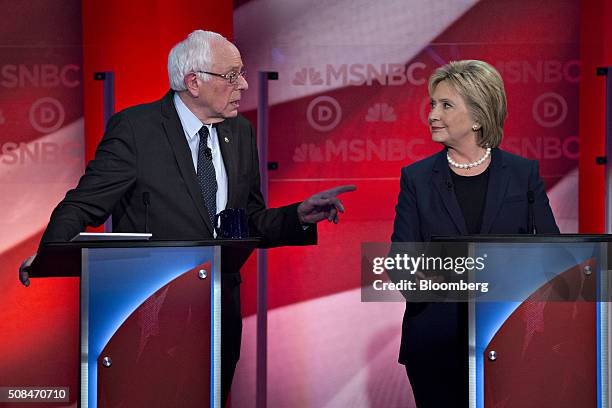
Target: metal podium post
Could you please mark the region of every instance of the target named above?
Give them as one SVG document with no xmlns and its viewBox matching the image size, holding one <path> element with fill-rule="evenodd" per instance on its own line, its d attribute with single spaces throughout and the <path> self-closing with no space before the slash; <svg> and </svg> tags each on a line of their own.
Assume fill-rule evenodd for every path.
<svg viewBox="0 0 612 408">
<path fill-rule="evenodd" d="M 259 248 L 257 267 L 257 320 L 256 355 L 256 408 L 265 408 L 267 404 L 267 267 L 268 263 L 267 250 Z M 268 102 L 268 80 L 278 80 L 278 72 L 258 71 L 258 122 L 257 126 L 259 158 L 261 179 L 261 188 L 264 200 L 267 206 L 268 198 Z"/>
<path fill-rule="evenodd" d="M 94 72 L 94 80 L 103 81 L 103 111 L 104 125 L 105 129 L 110 117 L 114 114 L 115 104 L 115 79 L 114 72 L 110 71 L 106 71 L 102 72 Z M 104 232 L 112 232 L 112 216 L 109 216 L 104 225 Z"/>
</svg>

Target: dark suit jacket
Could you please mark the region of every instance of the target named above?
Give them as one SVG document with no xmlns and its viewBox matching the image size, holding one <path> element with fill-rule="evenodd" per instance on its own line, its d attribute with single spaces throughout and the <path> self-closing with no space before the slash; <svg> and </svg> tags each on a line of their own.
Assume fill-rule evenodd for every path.
<svg viewBox="0 0 612 408">
<path fill-rule="evenodd" d="M 200 240 L 213 238 L 212 228 L 206 207 L 202 199 L 191 155 L 182 126 L 173 102 L 173 91 L 158 101 L 129 108 L 114 115 L 109 121 L 106 132 L 97 149 L 94 160 L 90 161 L 76 188 L 69 191 L 53 212 L 41 243 L 68 241 L 87 226 L 99 226 L 112 212 L 113 232 L 145 232 L 145 207 L 142 193 L 149 192 L 148 228 L 155 240 Z M 227 208 L 246 208 L 249 220 L 250 235 L 263 238 L 261 247 L 316 244 L 316 227 L 302 229 L 297 214 L 297 204 L 266 210 L 260 189 L 260 177 L 256 137 L 250 123 L 241 116 L 218 123 L 217 129 L 221 151 L 228 178 L 228 197 Z M 225 333 L 231 334 L 233 344 L 223 349 L 239 352 L 240 336 L 239 270 L 223 270 L 222 291 L 222 309 L 224 348 L 229 340 Z"/>
<path fill-rule="evenodd" d="M 450 172 L 446 157 L 446 149 L 438 153 L 402 169 L 400 190 L 392 238 L 392 242 L 417 242 L 428 241 L 434 236 L 466 235 L 467 231 L 462 212 L 453 190 Z M 533 206 L 538 233 L 559 233 L 538 169 L 538 163 L 498 149 L 492 149 L 489 180 L 480 234 L 529 234 L 529 220 L 527 191 L 533 191 L 535 199 Z M 453 348 L 457 332 L 462 330 L 457 304 L 424 304 L 408 303 L 404 316 L 400 354 L 400 362 L 406 364 L 412 356 L 420 353 Z"/>
<path fill-rule="evenodd" d="M 91 161 L 75 189 L 71 190 L 53 212 L 42 242 L 66 241 L 89 225 L 98 226 L 112 213 L 113 217 L 113 232 L 145 232 L 145 207 L 142 194 L 148 191 L 150 199 L 148 219 L 149 230 L 155 240 L 199 240 L 212 238 L 212 228 L 206 207 L 202 200 L 190 151 L 177 113 L 173 103 L 173 92 L 169 92 L 162 100 L 129 108 L 113 116 L 109 121 L 106 132 L 96 151 L 95 159 Z M 220 146 L 228 178 L 228 197 L 227 208 L 247 208 L 251 235 L 263 238 L 262 247 L 315 243 L 316 231 L 312 228 L 305 232 L 300 226 L 296 209 L 298 204 L 274 209 L 266 209 L 260 190 L 260 178 L 256 137 L 250 123 L 241 116 L 223 121 L 217 125 Z"/>
</svg>

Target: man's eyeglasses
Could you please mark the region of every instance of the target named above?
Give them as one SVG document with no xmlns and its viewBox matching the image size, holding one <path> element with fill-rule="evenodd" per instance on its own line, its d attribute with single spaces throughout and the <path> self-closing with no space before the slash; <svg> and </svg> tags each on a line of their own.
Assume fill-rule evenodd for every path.
<svg viewBox="0 0 612 408">
<path fill-rule="evenodd" d="M 244 69 L 240 70 L 242 71 L 232 71 L 226 74 L 222 74 L 205 71 L 193 71 L 196 73 L 200 73 L 207 74 L 219 77 L 225 79 L 229 84 L 234 85 L 235 85 L 240 77 L 244 77 L 245 76 L 247 71 Z"/>
</svg>

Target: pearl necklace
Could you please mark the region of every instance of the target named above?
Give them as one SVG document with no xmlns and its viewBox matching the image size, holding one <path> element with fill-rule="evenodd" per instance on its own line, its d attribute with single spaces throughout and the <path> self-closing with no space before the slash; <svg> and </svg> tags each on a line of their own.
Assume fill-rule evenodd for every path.
<svg viewBox="0 0 612 408">
<path fill-rule="evenodd" d="M 463 164 L 458 163 L 451 159 L 449 152 L 447 152 L 447 157 L 448 163 L 452 166 L 456 168 L 464 169 L 468 169 L 479 166 L 480 165 L 485 162 L 488 157 L 489 157 L 491 152 L 491 148 L 486 148 L 486 149 L 485 153 L 483 157 L 476 161 L 471 163 Z"/>
</svg>

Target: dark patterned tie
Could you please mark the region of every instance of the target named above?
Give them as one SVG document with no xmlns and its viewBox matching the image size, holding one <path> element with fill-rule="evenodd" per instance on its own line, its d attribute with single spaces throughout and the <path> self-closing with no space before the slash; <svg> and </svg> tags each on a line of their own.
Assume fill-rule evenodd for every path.
<svg viewBox="0 0 612 408">
<path fill-rule="evenodd" d="M 216 212 L 216 198 L 217 186 L 215 169 L 212 160 L 212 154 L 211 150 L 207 145 L 207 140 L 209 136 L 209 132 L 207 126 L 202 126 L 198 133 L 199 133 L 198 161 L 197 170 L 197 176 L 203 200 L 208 210 L 212 226 L 214 226 L 214 219 Z"/>
</svg>

